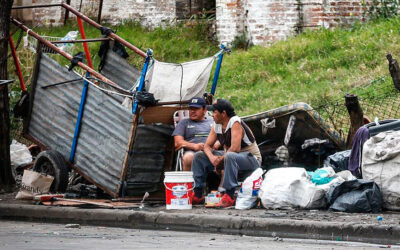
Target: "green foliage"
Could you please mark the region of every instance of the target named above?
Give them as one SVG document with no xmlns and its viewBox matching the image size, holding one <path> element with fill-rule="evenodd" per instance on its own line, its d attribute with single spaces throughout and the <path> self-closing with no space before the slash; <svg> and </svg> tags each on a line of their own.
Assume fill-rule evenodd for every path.
<svg viewBox="0 0 400 250">
<path fill-rule="evenodd" d="M 337 28 L 333 30 L 321 29 L 313 31 L 307 31 L 295 37 L 274 44 L 269 47 L 254 46 L 247 50 L 235 50 L 231 53 L 224 56 L 216 94 L 216 98 L 223 98 L 230 99 L 234 105 L 239 115 L 248 115 L 297 102 L 307 102 L 313 106 L 330 101 L 343 100 L 344 93 L 374 93 L 374 86 L 381 85 L 388 86 L 392 85 L 385 56 L 389 50 L 396 59 L 400 59 L 400 48 L 397 42 L 400 38 L 400 19 L 392 18 L 363 24 L 357 24 L 348 29 Z M 207 34 L 200 35 L 207 30 L 201 26 L 195 26 L 192 22 L 169 25 L 151 30 L 144 28 L 132 21 L 127 21 L 121 25 L 113 28 L 122 37 L 144 51 L 148 48 L 153 48 L 156 60 L 179 63 L 207 57 L 215 54 L 218 50 L 216 43 L 207 39 Z M 41 29 L 38 33 L 63 37 L 69 30 L 76 30 L 76 26 L 69 24 L 65 27 L 46 29 Z M 24 68 L 32 68 L 34 55 L 20 48 L 20 57 Z M 143 58 L 128 50 L 130 54 L 129 62 L 141 69 L 143 65 Z M 97 54 L 100 43 L 90 43 L 89 47 L 96 66 L 99 61 Z M 100 31 L 85 25 L 86 37 L 91 38 L 101 37 Z M 75 52 L 84 50 L 77 43 Z M 64 65 L 69 63 L 65 60 L 59 60 Z M 27 69 L 24 74 L 31 75 Z M 13 69 L 12 63 L 10 68 L 10 74 Z M 212 81 L 211 76 L 208 91 Z"/>
<path fill-rule="evenodd" d="M 249 48 L 250 44 L 250 42 L 248 38 L 247 37 L 247 33 L 245 32 L 235 37 L 232 43 L 232 49 L 242 49 L 247 50 Z"/>
<path fill-rule="evenodd" d="M 364 14 L 369 16 L 373 19 L 385 18 L 389 18 L 393 17 L 398 16 L 398 13 L 400 5 L 400 1 L 398 0 L 372 0 L 371 2 L 367 2 L 363 0 L 362 4 L 364 8 L 365 9 Z"/>
</svg>

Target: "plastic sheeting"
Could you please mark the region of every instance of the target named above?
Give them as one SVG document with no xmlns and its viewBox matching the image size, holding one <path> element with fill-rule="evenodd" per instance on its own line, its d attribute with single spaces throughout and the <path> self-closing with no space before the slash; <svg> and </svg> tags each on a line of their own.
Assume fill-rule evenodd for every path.
<svg viewBox="0 0 400 250">
<path fill-rule="evenodd" d="M 333 185 L 327 194 L 327 201 L 330 205 L 329 210 L 345 212 L 356 213 L 362 213 L 371 212 L 376 213 L 381 212 L 382 204 L 382 195 L 380 191 L 378 186 L 372 181 L 359 179 L 344 182 Z"/>
<path fill-rule="evenodd" d="M 154 63 L 147 75 L 148 76 L 149 84 L 146 88 L 149 92 L 154 94 L 155 99 L 158 99 L 162 102 L 187 100 L 197 96 L 202 96 L 206 88 L 215 58 L 214 56 L 200 60 L 178 64 L 160 62 L 154 59 Z"/>
<path fill-rule="evenodd" d="M 286 168 L 279 168 L 268 171 L 265 176 L 259 194 L 262 203 L 265 208 L 280 209 L 289 209 L 298 207 L 303 208 L 322 208 L 326 206 L 325 194 L 325 190 L 319 186 L 318 187 L 311 182 L 304 168 L 299 168 L 290 167 Z"/>
<path fill-rule="evenodd" d="M 392 210 L 400 210 L 400 131 L 386 131 L 372 137 L 365 142 L 362 155 L 362 174 L 364 179 L 372 180 L 380 187 L 383 197 L 383 207 Z"/>
</svg>

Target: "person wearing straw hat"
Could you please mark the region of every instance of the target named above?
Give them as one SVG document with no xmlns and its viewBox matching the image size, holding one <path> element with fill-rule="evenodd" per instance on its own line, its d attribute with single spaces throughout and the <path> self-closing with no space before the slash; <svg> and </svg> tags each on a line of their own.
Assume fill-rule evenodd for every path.
<svg viewBox="0 0 400 250">
<path fill-rule="evenodd" d="M 210 131 L 213 122 L 212 118 L 206 116 L 207 111 L 206 107 L 206 103 L 204 99 L 200 97 L 195 97 L 190 100 L 189 105 L 189 118 L 183 120 L 178 123 L 172 135 L 174 137 L 175 149 L 178 150 L 184 147 L 184 152 L 182 160 L 183 166 L 183 171 L 191 171 L 191 167 L 193 158 L 195 152 L 203 150 L 204 144 Z"/>
<path fill-rule="evenodd" d="M 214 124 L 204 145 L 204 151 L 200 151 L 195 154 L 193 159 L 192 166 L 193 177 L 195 181 L 194 194 L 192 198 L 192 205 L 204 203 L 203 190 L 206 186 L 206 181 L 208 173 L 212 171 L 219 173 L 224 169 L 224 174 L 222 182 L 222 186 L 226 191 L 220 202 L 212 207 L 228 207 L 234 205 L 234 195 L 235 189 L 238 185 L 238 172 L 241 171 L 251 172 L 260 167 L 261 163 L 261 155 L 253 134 L 249 127 L 235 114 L 234 108 L 230 102 L 224 99 L 219 99 L 212 105 L 207 106 L 208 110 L 213 111 Z M 218 141 L 223 146 L 224 150 L 213 150 L 213 144 Z"/>
</svg>

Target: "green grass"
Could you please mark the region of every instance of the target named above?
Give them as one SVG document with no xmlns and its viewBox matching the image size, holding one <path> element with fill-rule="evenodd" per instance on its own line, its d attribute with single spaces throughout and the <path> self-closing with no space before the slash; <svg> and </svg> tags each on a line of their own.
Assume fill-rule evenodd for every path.
<svg viewBox="0 0 400 250">
<path fill-rule="evenodd" d="M 392 53 L 393 57 L 400 59 L 400 47 L 398 42 L 400 37 L 400 19 L 379 20 L 365 24 L 357 24 L 350 28 L 337 28 L 333 30 L 322 29 L 314 31 L 309 31 L 285 41 L 278 42 L 269 47 L 254 46 L 247 50 L 235 50 L 230 54 L 224 56 L 216 97 L 230 99 L 240 115 L 248 115 L 296 102 L 307 102 L 314 106 L 329 100 L 342 100 L 344 93 L 374 93 L 374 87 L 362 88 L 370 83 L 378 81 L 380 85 L 391 85 L 391 80 L 385 55 L 388 51 Z M 122 37 L 144 51 L 148 48 L 153 48 L 155 59 L 168 62 L 183 62 L 210 56 L 218 51 L 217 44 L 207 39 L 205 24 L 188 26 L 183 24 L 156 29 L 152 31 L 147 30 L 132 22 L 128 22 L 117 27 L 111 27 Z M 38 33 L 62 37 L 70 30 L 77 30 L 76 26 L 69 24 L 65 27 L 38 30 Z M 100 31 L 85 25 L 87 39 L 101 37 Z M 130 52 L 129 62 L 141 69 L 144 60 Z M 90 48 L 95 64 L 99 61 L 97 54 L 99 43 L 91 43 Z M 32 54 L 22 58 L 23 66 L 32 67 Z"/>
</svg>

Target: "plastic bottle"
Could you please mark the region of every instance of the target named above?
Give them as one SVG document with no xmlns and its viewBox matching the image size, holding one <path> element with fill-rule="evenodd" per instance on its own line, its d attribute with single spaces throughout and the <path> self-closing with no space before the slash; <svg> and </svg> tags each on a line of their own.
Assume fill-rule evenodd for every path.
<svg viewBox="0 0 400 250">
<path fill-rule="evenodd" d="M 65 41 L 76 40 L 76 39 L 78 35 L 78 31 L 69 31 L 62 39 L 61 37 L 61 41 Z M 73 44 L 71 43 L 63 43 L 60 47 L 61 50 L 66 51 L 67 51 L 73 47 Z"/>
</svg>

